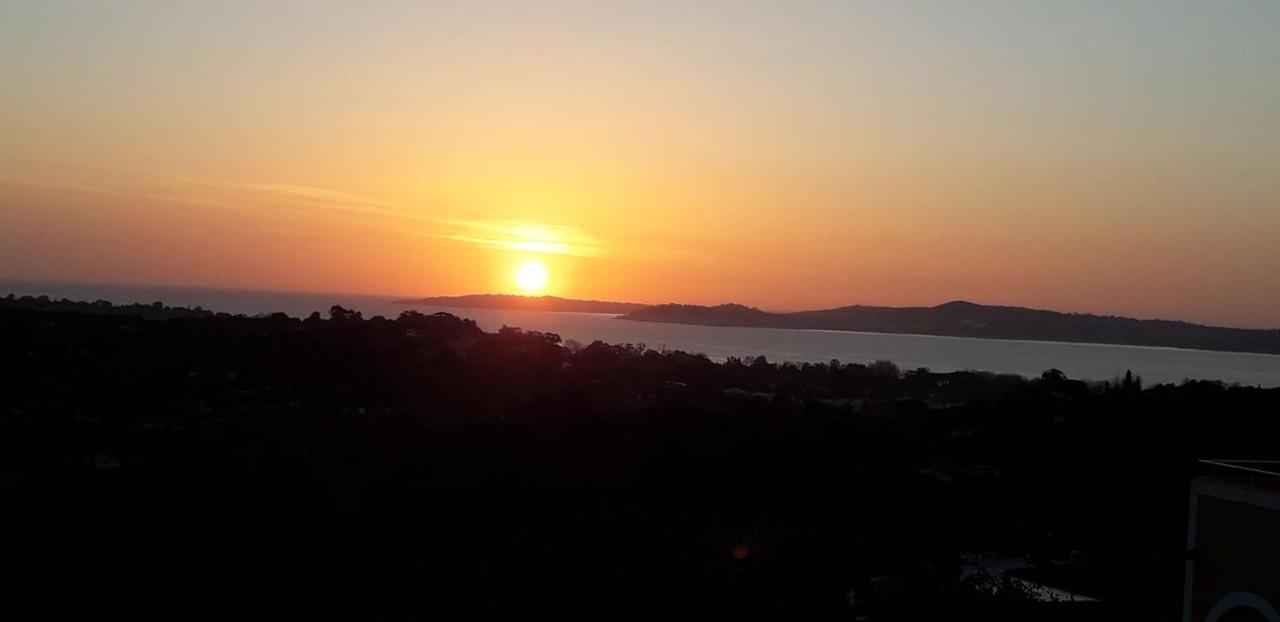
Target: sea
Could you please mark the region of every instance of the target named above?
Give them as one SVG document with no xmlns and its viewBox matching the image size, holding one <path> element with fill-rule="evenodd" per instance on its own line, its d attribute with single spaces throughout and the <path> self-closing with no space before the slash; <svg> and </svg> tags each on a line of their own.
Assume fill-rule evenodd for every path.
<svg viewBox="0 0 1280 622">
<path fill-rule="evenodd" d="M 861 363 L 887 359 L 905 370 L 924 367 L 934 371 L 976 370 L 1036 377 L 1047 369 L 1059 369 L 1072 378 L 1088 380 L 1112 380 L 1130 371 L 1148 384 L 1196 379 L 1263 387 L 1280 387 L 1280 355 L 1225 352 L 1159 347 L 968 338 L 923 335 L 813 330 L 720 327 L 624 321 L 611 314 L 570 313 L 433 307 L 400 304 L 395 301 L 410 297 L 214 289 L 184 287 L 0 280 L 0 295 L 47 295 L 53 298 L 87 301 L 106 300 L 116 304 L 161 302 L 168 306 L 201 307 L 208 310 L 250 315 L 282 312 L 300 318 L 317 311 L 325 315 L 333 304 L 360 311 L 367 317 L 382 315 L 391 319 L 408 308 L 430 313 L 440 311 L 475 320 L 483 330 L 494 331 L 504 326 L 556 333 L 563 338 L 587 344 L 597 340 L 609 343 L 643 344 L 650 348 L 702 353 L 714 360 L 763 355 L 772 361 L 823 362 L 834 360 Z"/>
</svg>

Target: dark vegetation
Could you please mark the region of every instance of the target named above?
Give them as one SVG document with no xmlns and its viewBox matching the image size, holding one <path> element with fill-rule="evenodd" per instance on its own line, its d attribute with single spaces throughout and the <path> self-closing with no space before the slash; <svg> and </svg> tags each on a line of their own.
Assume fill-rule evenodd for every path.
<svg viewBox="0 0 1280 622">
<path fill-rule="evenodd" d="M 956 301 L 933 307 L 896 307 L 851 306 L 833 309 L 777 314 L 733 303 L 711 307 L 691 305 L 659 305 L 633 311 L 622 317 L 629 320 L 706 325 L 901 333 L 986 338 L 1118 344 L 1280 354 L 1280 330 L 1247 329 L 1207 326 L 1178 321 L 1138 319 L 1058 312 L 1017 307 L 992 306 Z"/>
<path fill-rule="evenodd" d="M 245 317 L 190 310 L 11 298 L 0 302 L 0 507 L 3 513 L 6 606 L 36 594 L 44 616 L 76 606 L 102 617 L 248 617 L 398 619 L 614 619 L 931 620 L 1178 619 L 1188 479 L 1198 456 L 1273 456 L 1280 392 L 1203 382 L 1145 387 L 1134 377 L 1090 386 L 1051 370 L 1035 380 L 977 372 L 900 371 L 890 363 L 777 365 L 760 358 L 717 363 L 697 355 L 649 350 L 640 345 L 564 344 L 554 335 L 510 329 L 486 334 L 466 319 L 407 311 L 394 320 L 333 308 L 328 318 Z M 1100 604 L 1038 603 L 1008 579 L 963 574 L 962 558 L 982 551 L 1029 559 L 1037 570 L 1058 572 Z"/>
<path fill-rule="evenodd" d="M 527 296 L 500 294 L 476 294 L 474 295 L 430 297 L 395 301 L 397 304 L 457 308 L 485 308 L 530 311 L 572 312 L 589 313 L 624 314 L 644 308 L 648 305 L 636 303 L 570 299 L 553 296 Z"/>
</svg>

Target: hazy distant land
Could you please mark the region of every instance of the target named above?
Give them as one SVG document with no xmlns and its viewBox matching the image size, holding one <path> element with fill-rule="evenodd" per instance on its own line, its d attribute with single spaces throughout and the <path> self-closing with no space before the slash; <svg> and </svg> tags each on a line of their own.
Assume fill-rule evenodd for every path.
<svg viewBox="0 0 1280 622">
<path fill-rule="evenodd" d="M 650 305 L 636 303 L 570 299 L 552 296 L 528 296 L 497 294 L 476 294 L 459 296 L 444 296 L 399 300 L 395 303 L 405 305 L 456 308 L 477 308 L 534 311 L 625 314 L 643 309 Z"/>
<path fill-rule="evenodd" d="M 620 316 L 627 320 L 721 326 L 808 329 L 917 334 L 978 338 L 1097 343 L 1171 347 L 1240 352 L 1280 354 L 1280 330 L 1247 329 L 1207 326 L 1168 320 L 1141 320 L 1121 317 L 1057 312 L 1017 307 L 989 306 L 961 301 L 956 301 L 932 307 L 881 307 L 857 305 L 824 310 L 776 313 L 736 304 L 705 306 L 668 304 L 648 307 Z"/>
<path fill-rule="evenodd" d="M 399 304 L 421 306 L 618 314 L 621 320 L 713 326 L 827 330 L 984 338 L 1171 347 L 1222 351 L 1280 354 L 1280 330 L 1218 327 L 1171 320 L 1143 320 L 1121 317 L 1059 312 L 1018 307 L 980 305 L 960 300 L 932 307 L 886 307 L 855 305 L 830 309 L 781 313 L 735 304 L 709 306 L 674 304 L 649 305 L 634 303 L 493 294 L 446 297 L 432 297 L 395 301 Z"/>
</svg>

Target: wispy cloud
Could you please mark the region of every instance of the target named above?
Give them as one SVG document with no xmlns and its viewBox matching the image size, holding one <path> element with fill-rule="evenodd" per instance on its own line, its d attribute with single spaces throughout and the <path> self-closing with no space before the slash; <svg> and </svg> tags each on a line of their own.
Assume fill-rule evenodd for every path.
<svg viewBox="0 0 1280 622">
<path fill-rule="evenodd" d="M 320 187 L 281 183 L 243 182 L 224 182 L 181 176 L 168 176 L 163 180 L 166 185 L 192 185 L 206 187 L 241 195 L 246 194 L 253 196 L 256 201 L 270 201 L 366 216 L 373 216 L 429 222 L 434 220 L 427 216 L 404 209 L 376 198 Z"/>
<path fill-rule="evenodd" d="M 605 252 L 602 241 L 577 228 L 561 225 L 505 220 L 498 221 L 440 220 L 439 224 L 452 229 L 432 234 L 434 237 L 507 250 L 586 257 L 600 256 Z"/>
<path fill-rule="evenodd" d="M 325 188 L 292 184 L 276 183 L 262 183 L 231 182 L 222 184 L 230 188 L 279 195 L 313 201 L 317 201 L 342 205 L 356 205 L 383 208 L 389 210 L 397 210 L 394 206 L 373 198 Z"/>
<path fill-rule="evenodd" d="M 329 188 L 277 182 L 224 181 L 155 171 L 108 169 L 70 159 L 56 159 L 55 164 L 79 168 L 79 183 L 71 183 L 64 177 L 54 180 L 6 180 L 0 177 L 0 182 L 41 185 L 75 191 L 107 193 L 146 199 L 237 210 L 250 210 L 271 205 L 307 210 L 310 215 L 316 210 L 359 217 L 368 224 L 388 226 L 389 230 L 406 231 L 406 221 L 415 223 L 408 231 L 418 235 L 501 250 L 582 257 L 602 256 L 615 247 L 577 227 L 533 221 L 507 220 L 474 220 L 439 218 L 419 210 L 408 209 L 381 199 Z"/>
<path fill-rule="evenodd" d="M 504 250 L 584 257 L 594 257 L 604 254 L 605 244 L 598 238 L 580 229 L 570 226 L 518 220 L 467 220 L 438 218 L 419 212 L 404 209 L 379 199 L 326 188 L 283 183 L 215 182 L 182 178 L 179 182 L 213 185 L 240 192 L 247 192 L 331 210 L 342 210 L 353 214 L 411 220 L 425 224 L 424 236 Z"/>
</svg>

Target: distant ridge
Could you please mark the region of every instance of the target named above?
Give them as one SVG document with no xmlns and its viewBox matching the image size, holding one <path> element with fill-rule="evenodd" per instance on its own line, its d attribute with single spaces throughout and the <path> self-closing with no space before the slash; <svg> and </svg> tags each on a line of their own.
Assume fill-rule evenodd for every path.
<svg viewBox="0 0 1280 622">
<path fill-rule="evenodd" d="M 932 307 L 881 307 L 856 305 L 824 310 L 778 313 L 768 312 L 738 304 L 711 306 L 668 304 L 645 307 L 621 316 L 624 320 L 721 326 L 807 329 L 916 334 L 997 339 L 1100 343 L 1280 354 L 1280 329 L 1246 329 L 1208 326 L 1169 320 L 1141 320 L 1121 317 L 1057 312 L 1017 307 L 981 305 L 965 301 L 955 301 Z"/>
<path fill-rule="evenodd" d="M 1280 329 L 1249 329 L 1209 326 L 1170 320 L 1142 320 L 1115 316 L 1069 313 L 1010 306 L 992 306 L 957 300 L 931 307 L 888 307 L 856 305 L 820 310 L 778 313 L 734 303 L 711 306 L 676 304 L 649 305 L 637 303 L 571 299 L 552 296 L 525 296 L 501 294 L 479 294 L 397 300 L 397 304 L 416 306 L 617 314 L 622 320 L 716 326 L 830 330 L 860 332 L 914 334 L 994 339 L 1008 339 L 1164 347 L 1271 354 L 1280 354 Z"/>
<path fill-rule="evenodd" d="M 429 297 L 416 299 L 396 300 L 395 304 L 458 308 L 479 308 L 534 311 L 623 314 L 643 309 L 649 305 L 635 303 L 571 299 L 552 296 L 527 296 L 500 294 L 475 294 L 473 295 Z"/>
</svg>

